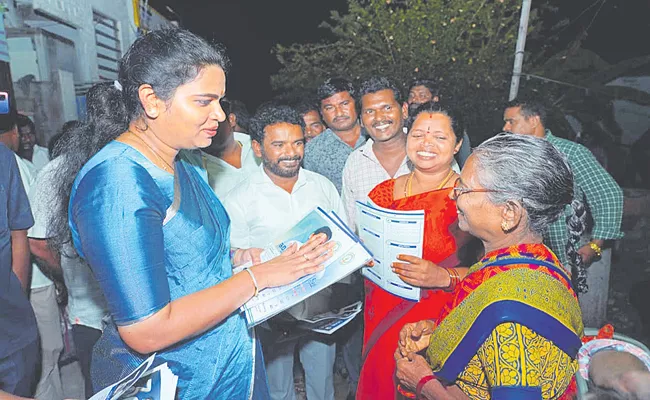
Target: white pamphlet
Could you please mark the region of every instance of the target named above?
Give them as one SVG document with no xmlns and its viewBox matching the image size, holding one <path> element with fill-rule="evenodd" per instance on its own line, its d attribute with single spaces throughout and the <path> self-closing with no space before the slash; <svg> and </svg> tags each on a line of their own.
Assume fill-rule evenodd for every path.
<svg viewBox="0 0 650 400">
<path fill-rule="evenodd" d="M 362 268 L 362 275 L 387 291 L 406 299 L 420 301 L 420 289 L 405 282 L 396 274 L 392 270 L 392 262 L 399 262 L 396 257 L 400 254 L 406 254 L 422 258 L 424 225 L 424 210 L 410 211 L 401 211 L 382 208 L 374 204 L 366 204 L 356 201 L 357 218 L 359 229 L 359 236 L 365 245 L 374 256 L 374 266 Z"/>
<path fill-rule="evenodd" d="M 331 258 L 324 262 L 325 269 L 318 273 L 306 276 L 290 284 L 278 287 L 261 290 L 258 295 L 247 302 L 241 308 L 245 315 L 249 327 L 254 326 L 285 310 L 349 275 L 372 259 L 372 255 L 333 211 L 327 212 L 320 208 L 316 208 L 308 214 L 292 228 L 273 242 L 265 247 L 261 257 L 263 262 L 278 256 L 293 243 L 304 244 L 314 234 L 324 232 L 336 244 Z M 233 271 L 235 273 L 243 267 L 251 266 L 247 264 L 239 267 Z"/>
<path fill-rule="evenodd" d="M 175 397 L 178 378 L 169 368 L 166 362 L 154 368 L 151 367 L 155 359 L 155 354 L 151 356 L 127 376 L 114 384 L 102 390 L 90 398 L 90 400 L 173 400 Z"/>
</svg>

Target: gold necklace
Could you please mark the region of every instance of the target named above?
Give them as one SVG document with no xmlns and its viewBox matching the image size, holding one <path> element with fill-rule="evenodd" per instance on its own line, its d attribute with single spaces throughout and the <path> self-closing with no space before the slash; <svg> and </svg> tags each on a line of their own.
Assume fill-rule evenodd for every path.
<svg viewBox="0 0 650 400">
<path fill-rule="evenodd" d="M 405 181 L 404 190 L 404 197 L 410 197 L 412 192 L 412 181 L 415 173 L 414 169 L 409 175 L 406 182 Z M 435 190 L 439 190 L 443 188 L 443 187 L 449 180 L 454 173 L 453 169 L 450 169 L 449 173 L 447 175 L 443 180 L 441 183 Z"/>
<path fill-rule="evenodd" d="M 163 163 L 162 168 L 164 170 L 172 174 L 174 173 L 174 167 L 171 165 L 155 151 L 153 147 L 150 145 L 143 139 L 137 134 L 130 130 L 127 131 L 132 134 L 134 136 L 148 148 L 156 157 L 159 161 Z"/>
</svg>

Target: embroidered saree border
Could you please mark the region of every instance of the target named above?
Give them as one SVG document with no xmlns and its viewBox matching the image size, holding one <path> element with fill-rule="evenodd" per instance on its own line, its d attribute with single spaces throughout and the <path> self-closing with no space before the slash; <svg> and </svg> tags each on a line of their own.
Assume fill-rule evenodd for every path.
<svg viewBox="0 0 650 400">
<path fill-rule="evenodd" d="M 441 321 L 432 334 L 427 354 L 432 367 L 437 373 L 449 362 L 450 368 L 445 379 L 453 381 L 462 368 L 453 375 L 452 370 L 456 371 L 461 363 L 463 368 L 482 344 L 485 339 L 498 324 L 505 322 L 517 322 L 527 326 L 534 330 L 541 329 L 545 333 L 539 332 L 551 340 L 562 342 L 559 338 L 571 332 L 578 342 L 563 346 L 569 350 L 575 346 L 580 347 L 579 338 L 582 334 L 583 328 L 579 305 L 573 292 L 566 289 L 566 284 L 546 272 L 521 266 L 498 272 L 477 287 Z"/>
</svg>

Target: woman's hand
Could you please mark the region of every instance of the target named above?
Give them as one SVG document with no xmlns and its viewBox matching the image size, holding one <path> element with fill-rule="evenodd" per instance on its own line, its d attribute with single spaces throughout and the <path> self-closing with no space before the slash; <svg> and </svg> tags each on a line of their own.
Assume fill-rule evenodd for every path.
<svg viewBox="0 0 650 400">
<path fill-rule="evenodd" d="M 324 234 L 320 234 L 312 237 L 303 245 L 298 249 L 297 244 L 293 243 L 279 256 L 265 263 L 258 264 L 250 268 L 257 280 L 259 286 L 259 290 L 269 287 L 275 287 L 291 283 L 304 276 L 322 271 L 324 267 L 322 264 L 332 256 L 335 242 L 326 242 L 328 237 Z"/>
<path fill-rule="evenodd" d="M 396 375 L 402 385 L 406 386 L 410 390 L 414 391 L 422 378 L 433 374 L 432 370 L 424 358 L 419 355 L 411 353 L 409 357 L 405 357 L 398 360 L 397 361 Z"/>
<path fill-rule="evenodd" d="M 232 263 L 234 268 L 244 264 L 250 262 L 254 265 L 261 263 L 261 254 L 264 250 L 260 248 L 250 248 L 246 249 L 238 249 L 234 252 Z"/>
<path fill-rule="evenodd" d="M 425 288 L 448 287 L 450 283 L 450 277 L 448 272 L 443 268 L 430 261 L 410 255 L 400 254 L 397 259 L 404 262 L 393 262 L 392 269 L 394 273 L 398 274 L 403 281 L 411 285 Z"/>
<path fill-rule="evenodd" d="M 404 325 L 400 332 L 399 336 L 398 347 L 395 352 L 394 356 L 396 360 L 406 357 L 412 353 L 417 353 L 427 348 L 429 344 L 429 340 L 434 328 L 434 322 L 430 320 L 425 320 L 415 323 L 409 323 Z"/>
</svg>

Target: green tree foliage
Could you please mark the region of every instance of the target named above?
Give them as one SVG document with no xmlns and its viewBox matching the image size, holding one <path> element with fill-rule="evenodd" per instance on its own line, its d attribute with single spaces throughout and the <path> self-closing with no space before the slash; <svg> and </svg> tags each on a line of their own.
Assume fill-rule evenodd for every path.
<svg viewBox="0 0 650 400">
<path fill-rule="evenodd" d="M 521 0 L 349 0 L 347 14 L 332 12 L 330 20 L 320 25 L 331 33 L 331 39 L 320 43 L 293 44 L 289 46 L 277 45 L 274 51 L 283 68 L 271 80 L 273 88 L 284 93 L 293 93 L 315 88 L 329 76 L 347 77 L 357 82 L 372 75 L 386 75 L 407 86 L 414 78 L 433 78 L 439 82 L 443 97 L 450 98 L 464 111 L 472 138 L 481 139 L 492 135 L 500 128 L 503 103 L 507 98 L 519 22 Z M 535 30 L 536 18 L 533 12 L 530 27 Z"/>
</svg>

